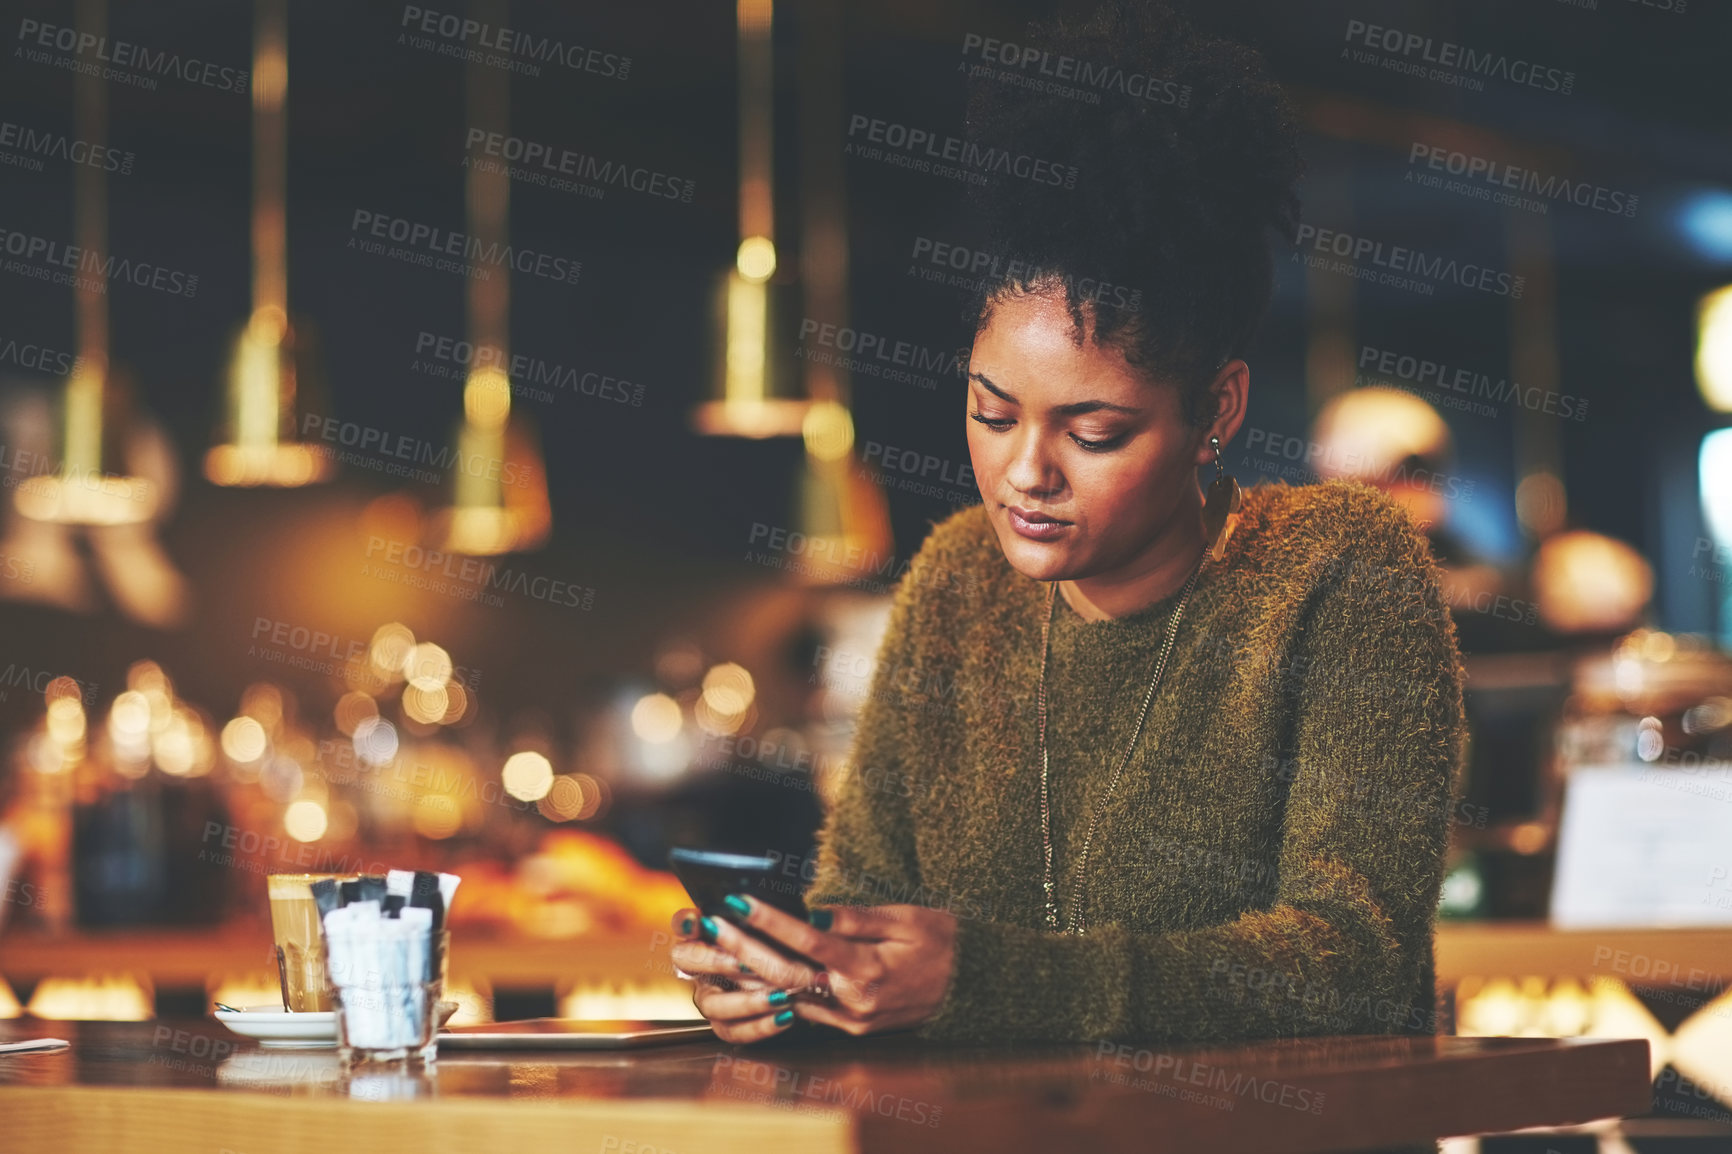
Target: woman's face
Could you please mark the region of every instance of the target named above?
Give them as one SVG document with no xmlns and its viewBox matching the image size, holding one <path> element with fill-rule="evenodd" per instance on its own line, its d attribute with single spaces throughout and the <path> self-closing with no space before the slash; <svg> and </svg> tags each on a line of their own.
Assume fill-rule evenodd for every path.
<svg viewBox="0 0 1732 1154">
<path fill-rule="evenodd" d="M 1210 430 L 1189 428 L 1181 418 L 1178 389 L 1152 384 L 1130 366 L 1117 348 L 1096 345 L 1090 334 L 1080 347 L 1073 342 L 1073 324 L 1061 290 L 1003 298 L 975 338 L 970 365 L 967 432 L 972 464 L 985 507 L 1007 561 L 1020 573 L 1037 581 L 1079 580 L 1137 567 L 1185 514 L 1194 521 L 1199 500 L 1194 469 L 1212 453 L 1204 446 Z"/>
</svg>

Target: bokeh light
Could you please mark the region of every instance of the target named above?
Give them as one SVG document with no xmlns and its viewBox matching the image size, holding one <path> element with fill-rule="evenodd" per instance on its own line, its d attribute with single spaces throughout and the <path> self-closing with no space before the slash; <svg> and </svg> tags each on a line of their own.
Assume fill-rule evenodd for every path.
<svg viewBox="0 0 1732 1154">
<path fill-rule="evenodd" d="M 755 688 L 751 675 L 744 667 L 732 662 L 715 665 L 707 672 L 703 680 L 703 700 L 718 714 L 728 715 L 744 713 L 754 698 Z"/>
<path fill-rule="evenodd" d="M 314 842 L 324 836 L 328 824 L 326 811 L 318 802 L 308 799 L 294 801 L 287 808 L 283 817 L 285 831 L 299 842 Z"/>
<path fill-rule="evenodd" d="M 406 686 L 403 693 L 402 704 L 405 714 L 415 721 L 425 724 L 436 724 L 443 722 L 449 707 L 449 695 L 445 685 L 437 682 L 429 684 L 416 680 Z"/>
<path fill-rule="evenodd" d="M 507 793 L 521 801 L 537 801 L 548 795 L 554 783 L 554 775 L 551 763 L 545 755 L 534 751 L 521 751 L 509 756 L 501 771 L 501 779 Z"/>
<path fill-rule="evenodd" d="M 442 687 L 451 677 L 454 669 L 452 660 L 447 651 L 438 645 L 428 642 L 423 642 L 413 646 L 405 656 L 402 671 L 404 678 L 411 684 L 425 689 Z"/>
<path fill-rule="evenodd" d="M 462 828 L 462 813 L 456 799 L 442 793 L 427 793 L 416 799 L 412 815 L 412 825 L 419 835 L 435 840 L 447 839 L 457 833 Z"/>
<path fill-rule="evenodd" d="M 677 701 L 665 694 L 653 693 L 644 696 L 635 704 L 631 712 L 631 723 L 634 733 L 643 741 L 653 744 L 663 744 L 673 741 L 679 734 L 682 723 L 682 713 Z"/>
<path fill-rule="evenodd" d="M 222 751 L 231 761 L 242 763 L 256 762 L 266 751 L 268 740 L 264 726 L 255 717 L 242 715 L 233 719 L 224 726 L 220 740 Z"/>
<path fill-rule="evenodd" d="M 400 677 L 405 662 L 410 652 L 416 646 L 416 639 L 412 631 L 402 624 L 393 622 L 381 626 L 375 631 L 369 647 L 369 661 L 374 670 L 390 682 Z"/>
<path fill-rule="evenodd" d="M 377 704 L 371 695 L 357 691 L 350 691 L 342 696 L 337 703 L 334 712 L 334 718 L 337 729 L 346 736 L 353 736 L 357 727 L 364 721 L 378 716 Z"/>
<path fill-rule="evenodd" d="M 365 764 L 377 766 L 387 764 L 396 756 L 399 746 L 399 740 L 396 728 L 387 720 L 376 716 L 362 720 L 357 726 L 352 741 L 356 754 Z"/>
<path fill-rule="evenodd" d="M 736 257 L 736 267 L 740 275 L 747 280 L 755 283 L 764 281 L 774 274 L 777 266 L 777 257 L 774 244 L 769 238 L 762 236 L 753 236 L 743 239 L 738 247 Z"/>
</svg>

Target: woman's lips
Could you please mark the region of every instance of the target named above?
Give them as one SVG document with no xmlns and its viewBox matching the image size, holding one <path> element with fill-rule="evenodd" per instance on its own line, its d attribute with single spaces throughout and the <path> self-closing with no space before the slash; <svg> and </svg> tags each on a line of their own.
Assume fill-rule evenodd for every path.
<svg viewBox="0 0 1732 1154">
<path fill-rule="evenodd" d="M 1048 541 L 1061 536 L 1072 527 L 1072 523 L 1054 518 L 1047 514 L 1012 506 L 1006 506 L 1011 526 L 1019 535 L 1031 540 Z"/>
</svg>

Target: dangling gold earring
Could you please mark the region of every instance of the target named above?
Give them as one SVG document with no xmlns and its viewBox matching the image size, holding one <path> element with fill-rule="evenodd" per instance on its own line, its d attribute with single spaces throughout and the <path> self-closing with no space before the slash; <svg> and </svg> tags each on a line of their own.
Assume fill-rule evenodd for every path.
<svg viewBox="0 0 1732 1154">
<path fill-rule="evenodd" d="M 1221 459 L 1220 441 L 1218 436 L 1211 436 L 1210 441 L 1215 457 L 1216 476 L 1208 490 L 1202 514 L 1208 541 L 1208 554 L 1212 560 L 1218 561 L 1222 558 L 1227 540 L 1235 528 L 1241 503 L 1241 492 L 1235 477 L 1226 474 Z"/>
</svg>

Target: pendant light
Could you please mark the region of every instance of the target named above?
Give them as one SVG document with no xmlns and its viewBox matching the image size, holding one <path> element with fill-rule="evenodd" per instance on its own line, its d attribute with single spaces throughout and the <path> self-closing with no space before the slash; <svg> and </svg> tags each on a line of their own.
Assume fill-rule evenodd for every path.
<svg viewBox="0 0 1732 1154">
<path fill-rule="evenodd" d="M 292 487 L 328 479 L 335 471 L 334 455 L 326 446 L 298 441 L 297 412 L 316 378 L 316 362 L 305 327 L 292 322 L 288 309 L 286 203 L 288 73 L 286 0 L 256 0 L 252 83 L 253 129 L 252 312 L 234 339 L 226 377 L 224 416 L 218 442 L 205 455 L 206 478 L 218 485 Z"/>
<path fill-rule="evenodd" d="M 774 238 L 773 162 L 773 0 L 736 0 L 739 143 L 739 241 L 733 266 L 722 275 L 717 296 L 720 398 L 698 404 L 692 415 L 693 427 L 701 434 L 755 438 L 800 435 L 808 403 L 804 397 L 772 396 L 773 367 L 769 354 L 772 313 L 771 280 L 779 268 Z"/>
<path fill-rule="evenodd" d="M 467 555 L 494 555 L 536 548 L 546 540 L 552 524 L 544 464 L 531 422 L 513 415 L 511 383 L 502 365 L 509 365 L 510 267 L 497 268 L 495 276 L 467 278 L 467 323 L 469 340 L 478 353 L 463 385 L 463 418 L 457 431 L 459 461 L 455 470 L 452 506 L 434 511 L 430 521 L 436 548 Z M 466 171 L 467 228 L 482 251 L 502 251 L 507 246 L 511 175 L 503 166 L 471 166 Z M 510 72 L 472 61 L 466 67 L 468 123 L 506 131 L 509 121 Z M 506 0 L 482 0 L 473 7 L 477 18 L 496 28 L 509 23 Z"/>
<path fill-rule="evenodd" d="M 801 572 L 809 584 L 849 584 L 895 572 L 894 545 L 886 498 L 855 458 L 855 430 L 849 403 L 850 381 L 846 371 L 816 359 L 802 360 L 808 408 L 800 423 L 805 450 L 799 485 L 799 526 L 807 541 Z M 818 323 L 847 328 L 849 310 L 846 205 L 842 141 L 836 137 L 842 120 L 842 10 L 839 0 L 812 0 L 801 8 L 800 132 L 802 137 L 801 272 L 805 316 Z"/>
<path fill-rule="evenodd" d="M 151 480 L 129 474 L 123 464 L 129 396 L 110 381 L 107 285 L 98 273 L 75 277 L 77 362 L 65 386 L 58 471 L 31 477 L 19 485 L 14 498 L 17 511 L 34 520 L 76 525 L 132 525 L 150 520 L 157 510 L 158 494 Z M 74 235 L 90 266 L 100 269 L 106 265 L 106 171 L 99 165 L 74 165 Z M 106 86 L 101 77 L 79 72 L 74 77 L 74 117 L 78 138 L 97 148 L 106 143 Z M 105 0 L 79 0 L 77 15 L 80 33 L 101 38 L 106 30 Z"/>
</svg>

